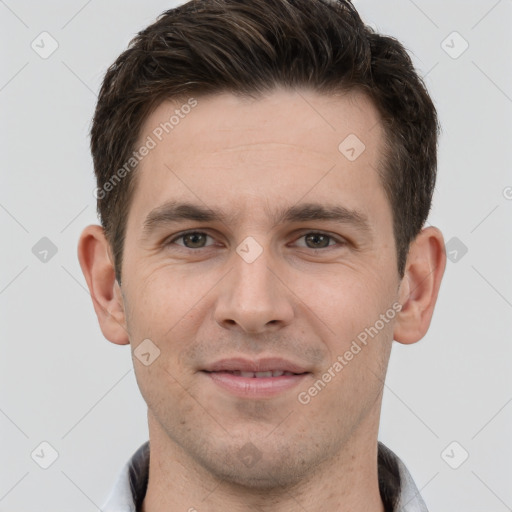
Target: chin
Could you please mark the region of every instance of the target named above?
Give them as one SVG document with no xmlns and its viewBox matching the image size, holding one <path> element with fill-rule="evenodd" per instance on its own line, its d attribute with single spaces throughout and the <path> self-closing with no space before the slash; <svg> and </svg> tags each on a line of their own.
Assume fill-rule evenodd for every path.
<svg viewBox="0 0 512 512">
<path fill-rule="evenodd" d="M 238 448 L 233 446 L 201 454 L 201 465 L 215 477 L 230 485 L 267 493 L 274 489 L 292 488 L 297 484 L 307 478 L 307 473 L 312 473 L 320 461 L 312 459 L 317 459 L 318 454 L 304 453 L 296 446 L 265 447 L 260 450 L 250 441 Z M 220 454 L 215 458 L 214 453 Z"/>
<path fill-rule="evenodd" d="M 283 489 L 292 488 L 304 479 L 305 469 L 301 472 L 297 471 L 296 464 L 290 466 L 289 461 L 285 462 L 281 460 L 273 462 L 258 462 L 257 467 L 249 468 L 242 464 L 234 465 L 228 468 L 224 467 L 219 475 L 225 483 L 246 489 L 250 489 L 255 492 L 259 491 L 267 493 L 270 491 L 279 489 L 281 493 Z"/>
</svg>

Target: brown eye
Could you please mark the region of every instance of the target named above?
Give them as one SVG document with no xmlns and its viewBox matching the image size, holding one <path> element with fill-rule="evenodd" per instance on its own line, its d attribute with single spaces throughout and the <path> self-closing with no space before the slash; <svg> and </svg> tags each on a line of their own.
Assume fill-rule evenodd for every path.
<svg viewBox="0 0 512 512">
<path fill-rule="evenodd" d="M 185 246 L 189 248 L 199 248 L 204 247 L 206 240 L 207 235 L 203 233 L 195 232 L 197 233 L 190 233 L 182 236 L 183 241 Z"/>
<path fill-rule="evenodd" d="M 203 232 L 187 232 L 175 237 L 167 242 L 166 245 L 176 245 L 190 249 L 198 249 L 207 247 L 207 239 L 211 237 L 207 234 Z"/>
<path fill-rule="evenodd" d="M 294 245 L 303 249 L 308 249 L 320 251 L 327 251 L 345 248 L 349 243 L 344 237 L 338 236 L 323 232 L 310 231 L 303 234 L 298 238 L 295 238 Z"/>
<path fill-rule="evenodd" d="M 330 245 L 329 242 L 332 237 L 321 233 L 311 233 L 306 235 L 305 236 L 306 244 L 308 244 L 308 247 L 315 249 L 327 247 Z"/>
</svg>

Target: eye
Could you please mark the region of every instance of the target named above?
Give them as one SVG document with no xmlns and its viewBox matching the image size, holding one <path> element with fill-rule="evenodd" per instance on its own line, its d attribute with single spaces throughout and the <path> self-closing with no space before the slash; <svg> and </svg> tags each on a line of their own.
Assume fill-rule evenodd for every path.
<svg viewBox="0 0 512 512">
<path fill-rule="evenodd" d="M 312 249 L 321 249 L 332 246 L 338 244 L 344 245 L 343 240 L 338 239 L 330 235 L 324 233 L 318 232 L 310 232 L 301 236 L 298 240 L 305 239 L 305 245 L 299 245 L 302 247 L 306 247 Z"/>
<path fill-rule="evenodd" d="M 198 249 L 206 247 L 206 242 L 207 238 L 211 238 L 208 234 L 198 231 L 189 232 L 183 233 L 166 242 L 166 245 L 170 245 L 175 243 L 179 240 L 183 240 L 183 243 L 178 243 L 176 244 L 189 249 Z"/>
<path fill-rule="evenodd" d="M 304 239 L 304 244 L 296 244 L 300 247 L 312 249 L 323 249 L 339 245 L 347 245 L 344 240 L 322 232 L 308 232 L 299 237 L 296 241 Z M 165 245 L 172 245 L 174 244 L 189 249 L 201 249 L 214 244 L 207 244 L 207 239 L 214 240 L 211 236 L 204 232 L 198 231 L 191 231 L 182 233 L 165 242 Z"/>
</svg>

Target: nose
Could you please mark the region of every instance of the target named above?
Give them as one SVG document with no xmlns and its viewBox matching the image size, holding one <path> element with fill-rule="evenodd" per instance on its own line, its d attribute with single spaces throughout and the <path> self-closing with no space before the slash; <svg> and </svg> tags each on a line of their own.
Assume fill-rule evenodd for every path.
<svg viewBox="0 0 512 512">
<path fill-rule="evenodd" d="M 237 253 L 233 254 L 233 267 L 222 283 L 214 314 L 215 321 L 222 327 L 228 329 L 237 329 L 246 333 L 263 333 L 277 330 L 291 323 L 294 316 L 293 299 L 293 294 L 284 281 L 279 276 L 279 268 L 277 262 L 273 260 L 268 249 L 264 249 L 262 253 L 255 261 L 249 262 L 245 260 Z"/>
</svg>

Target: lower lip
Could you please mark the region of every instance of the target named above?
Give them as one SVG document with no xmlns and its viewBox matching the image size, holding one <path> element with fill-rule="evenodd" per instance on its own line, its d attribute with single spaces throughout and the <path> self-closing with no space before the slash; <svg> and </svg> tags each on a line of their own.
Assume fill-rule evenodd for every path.
<svg viewBox="0 0 512 512">
<path fill-rule="evenodd" d="M 277 377 L 243 377 L 232 374 L 228 372 L 203 372 L 208 377 L 217 385 L 235 395 L 244 398 L 263 398 L 272 397 L 289 390 L 295 387 L 307 377 L 308 373 L 293 375 L 285 375 Z"/>
</svg>

